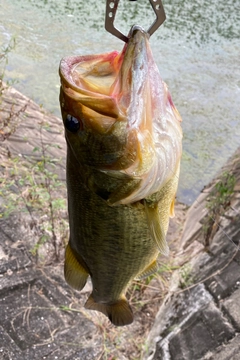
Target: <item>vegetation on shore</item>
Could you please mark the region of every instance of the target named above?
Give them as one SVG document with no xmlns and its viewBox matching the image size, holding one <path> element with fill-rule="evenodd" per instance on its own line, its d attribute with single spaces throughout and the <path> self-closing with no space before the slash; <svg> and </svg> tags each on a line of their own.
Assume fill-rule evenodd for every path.
<svg viewBox="0 0 240 360">
<path fill-rule="evenodd" d="M 226 211 L 230 206 L 232 197 L 233 197 L 235 184 L 236 184 L 236 176 L 229 171 L 226 171 L 221 174 L 220 178 L 216 183 L 210 193 L 208 197 L 206 205 L 207 210 L 207 215 L 204 221 L 203 228 L 205 240 L 206 249 L 209 245 L 211 240 L 217 231 L 219 227 L 220 217 L 223 216 Z"/>
<path fill-rule="evenodd" d="M 48 154 L 49 147 L 58 147 L 58 144 L 50 144 L 46 145 L 43 140 L 43 130 L 47 130 L 50 124 L 43 121 L 37 124 L 41 146 L 34 148 L 32 156 L 21 156 L 23 155 L 12 156 L 9 149 L 2 147 L 2 154 L 3 159 L 0 174 L 0 181 L 2 185 L 0 190 L 1 206 L 0 218 L 5 218 L 16 212 L 20 214 L 27 213 L 30 219 L 29 223 L 31 228 L 35 230 L 36 240 L 31 249 L 31 253 L 39 260 L 39 251 L 43 244 L 50 244 L 51 261 L 59 260 L 60 249 L 65 247 L 68 224 L 67 225 L 66 195 L 65 184 L 58 179 L 55 169 L 61 159 L 53 159 Z M 3 95 L 14 82 L 4 83 L 4 79 L 5 69 L 8 63 L 8 55 L 15 45 L 15 39 L 12 39 L 7 47 L 2 49 L 0 55 L 0 111 L 2 115 L 0 118 L 0 139 L 3 143 L 15 132 L 21 121 L 21 117 L 27 116 L 26 111 L 28 103 L 19 108 L 13 101 L 7 109 L 3 102 Z M 41 257 L 40 262 L 49 262 L 49 257 Z"/>
</svg>

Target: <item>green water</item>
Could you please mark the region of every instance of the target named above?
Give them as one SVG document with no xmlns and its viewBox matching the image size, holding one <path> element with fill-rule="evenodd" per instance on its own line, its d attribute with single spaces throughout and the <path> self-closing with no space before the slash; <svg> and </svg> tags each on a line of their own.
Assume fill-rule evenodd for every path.
<svg viewBox="0 0 240 360">
<path fill-rule="evenodd" d="M 183 118 L 183 154 L 178 199 L 188 204 L 192 203 L 200 191 L 211 179 L 228 158 L 240 144 L 240 97 L 239 93 L 240 77 L 240 24 L 240 0 L 175 0 L 163 1 L 167 19 L 161 27 L 150 39 L 155 59 L 162 77 L 169 86 L 174 102 Z M 16 48 L 10 52 L 5 80 L 18 79 L 15 87 L 55 114 L 60 115 L 58 101 L 59 85 L 58 68 L 60 59 L 67 55 L 100 53 L 115 50 L 121 50 L 123 43 L 104 30 L 105 0 L 7 0 L 0 0 L 0 45 L 5 46 L 12 37 L 16 37 Z M 126 0 L 120 0 L 116 24 L 126 35 L 135 22 L 147 29 L 153 21 L 154 15 L 148 0 L 140 0 L 133 2 Z"/>
</svg>

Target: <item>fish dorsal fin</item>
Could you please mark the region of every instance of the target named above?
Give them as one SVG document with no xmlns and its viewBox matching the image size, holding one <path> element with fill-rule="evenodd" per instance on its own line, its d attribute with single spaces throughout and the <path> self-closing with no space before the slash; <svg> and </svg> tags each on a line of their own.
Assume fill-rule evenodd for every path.
<svg viewBox="0 0 240 360">
<path fill-rule="evenodd" d="M 166 236 L 162 225 L 158 210 L 158 204 L 150 204 L 145 201 L 144 200 L 146 214 L 147 216 L 147 221 L 150 232 L 152 238 L 155 242 L 161 254 L 168 256 L 169 254 L 169 248 L 166 240 Z"/>
<path fill-rule="evenodd" d="M 64 274 L 66 282 L 73 288 L 77 290 L 82 290 L 86 283 L 87 279 L 89 275 L 86 269 L 85 268 L 79 261 L 75 256 L 73 251 L 71 248 L 70 244 L 68 242 L 65 253 Z"/>
<path fill-rule="evenodd" d="M 92 295 L 91 294 L 85 305 L 86 309 L 99 311 L 101 312 L 108 317 L 111 322 L 116 326 L 123 326 L 131 324 L 133 321 L 133 314 L 130 306 L 127 301 L 125 297 L 123 296 L 118 300 L 115 302 L 111 304 L 98 303 L 94 300 Z"/>
</svg>

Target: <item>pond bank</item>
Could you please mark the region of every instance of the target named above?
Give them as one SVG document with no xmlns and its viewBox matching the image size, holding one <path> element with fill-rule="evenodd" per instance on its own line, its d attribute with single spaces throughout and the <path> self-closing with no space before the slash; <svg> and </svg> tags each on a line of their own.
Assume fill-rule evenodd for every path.
<svg viewBox="0 0 240 360">
<path fill-rule="evenodd" d="M 147 342 L 148 353 L 144 356 L 145 360 L 167 359 L 172 360 L 195 360 L 199 359 L 210 360 L 238 359 L 240 351 L 240 318 L 239 314 L 240 302 L 240 254 L 239 250 L 240 236 L 240 147 L 234 154 L 211 183 L 204 189 L 187 213 L 180 245 L 180 249 L 176 262 L 180 264 L 185 262 L 184 266 L 175 272 L 172 278 L 169 292 L 160 308 Z"/>
<path fill-rule="evenodd" d="M 46 229 L 46 219 L 47 213 L 43 214 L 41 209 L 35 211 L 15 211 L 7 218 L 0 219 L 0 298 L 1 319 L 0 332 L 3 340 L 0 346 L 0 358 L 8 359 L 31 360 L 42 358 L 67 360 L 110 359 L 126 360 L 143 359 L 143 349 L 149 348 L 144 359 L 214 359 L 215 353 L 219 354 L 219 359 L 232 359 L 240 344 L 237 333 L 240 328 L 240 323 L 238 315 L 240 274 L 237 245 L 239 240 L 240 174 L 240 148 L 223 169 L 224 174 L 233 174 L 236 182 L 230 177 L 223 179 L 219 191 L 227 184 L 228 192 L 223 201 L 217 201 L 217 193 L 212 193 L 214 186 L 222 177 L 218 175 L 210 185 L 206 187 L 188 211 L 185 221 L 187 207 L 181 203 L 176 205 L 176 217 L 171 221 L 168 236 L 172 254 L 170 259 L 160 259 L 162 266 L 169 269 L 148 283 L 138 283 L 133 286 L 130 296 L 135 315 L 135 323 L 123 329 L 116 329 L 100 314 L 84 311 L 83 305 L 90 291 L 89 284 L 80 294 L 67 286 L 63 278 L 63 259 L 64 245 L 67 241 L 68 232 L 66 228 L 67 216 L 65 207 L 57 208 L 58 216 L 54 221 L 63 229 L 59 234 L 55 228 L 56 242 L 41 243 L 36 239 L 53 233 Z M 8 88 L 2 93 L 0 105 L 0 137 L 1 178 L 8 189 L 5 197 L 0 194 L 0 207 L 4 209 L 12 194 L 15 194 L 14 201 L 20 197 L 32 205 L 31 198 L 35 196 L 28 185 L 23 191 L 18 187 L 28 170 L 32 177 L 27 177 L 28 181 L 42 181 L 32 164 L 41 163 L 43 154 L 48 156 L 48 161 L 44 163 L 43 173 L 48 175 L 47 179 L 53 181 L 52 165 L 62 184 L 58 186 L 58 195 L 66 199 L 65 178 L 65 143 L 62 121 L 55 116 L 47 114 L 43 109 L 13 88 Z M 155 324 L 150 332 L 147 345 L 145 341 L 154 320 Z M 39 195 L 33 200 L 43 206 Z M 223 349 L 223 343 L 230 344 L 230 340 L 232 344 Z M 39 251 L 37 263 L 35 253 Z M 206 333 L 209 341 L 205 341 Z"/>
</svg>

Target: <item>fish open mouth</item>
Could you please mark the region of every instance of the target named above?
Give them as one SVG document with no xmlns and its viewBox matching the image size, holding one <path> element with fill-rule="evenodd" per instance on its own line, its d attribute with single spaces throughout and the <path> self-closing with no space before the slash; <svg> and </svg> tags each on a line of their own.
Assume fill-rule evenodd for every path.
<svg viewBox="0 0 240 360">
<path fill-rule="evenodd" d="M 120 172 L 135 181 L 139 184 L 128 194 L 121 195 L 121 199 L 114 197 L 115 204 L 125 204 L 140 200 L 154 193 L 169 180 L 176 171 L 179 164 L 181 153 L 181 129 L 179 125 L 181 118 L 173 104 L 171 97 L 166 85 L 162 80 L 157 67 L 154 61 L 149 41 L 149 35 L 140 26 L 134 25 L 130 31 L 129 40 L 124 46 L 122 52 L 113 52 L 97 55 L 78 56 L 63 58 L 60 64 L 61 90 L 60 99 L 63 121 L 69 114 L 81 122 L 82 135 L 84 131 L 91 140 L 86 145 L 95 143 L 93 148 L 88 148 L 89 156 L 85 156 L 84 162 L 111 176 L 116 177 L 116 171 Z M 81 158 L 83 151 L 80 153 L 76 144 L 74 151 L 77 158 Z M 67 133 L 67 137 L 73 136 Z M 102 157 L 98 154 L 102 151 Z M 96 155 L 97 161 L 93 160 Z"/>
<path fill-rule="evenodd" d="M 131 85 L 135 80 L 131 73 L 132 69 L 142 66 L 147 65 L 148 61 L 147 52 L 149 51 L 148 40 L 149 36 L 140 26 L 136 25 L 130 30 L 129 37 L 129 42 L 124 47 L 121 53 L 115 51 L 104 54 L 87 56 L 76 56 L 63 58 L 60 64 L 60 71 L 61 82 L 64 92 L 71 98 L 75 100 L 80 101 L 88 106 L 95 111 L 119 118 L 123 109 L 116 109 L 118 106 L 117 101 L 123 98 L 122 102 L 128 98 L 130 102 L 131 94 Z M 117 111 L 112 112 L 112 107 Z M 109 105 L 112 101 L 112 106 Z"/>
</svg>

